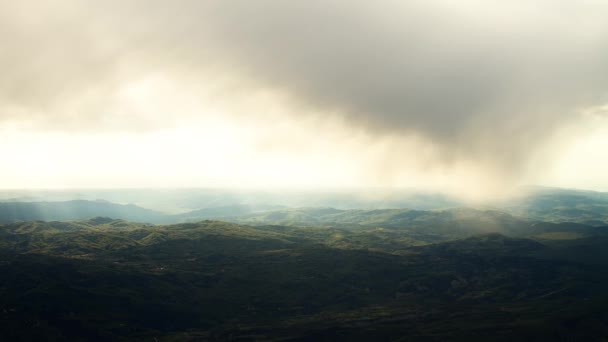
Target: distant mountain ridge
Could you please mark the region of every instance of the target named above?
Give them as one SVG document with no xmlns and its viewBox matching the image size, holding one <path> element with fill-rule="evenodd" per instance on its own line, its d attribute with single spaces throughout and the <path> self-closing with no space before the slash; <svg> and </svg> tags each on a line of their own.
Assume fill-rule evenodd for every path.
<svg viewBox="0 0 608 342">
<path fill-rule="evenodd" d="M 444 198 L 438 197 L 436 205 L 432 205 L 431 197 L 422 197 L 426 200 L 425 205 L 408 207 L 399 205 L 376 208 L 380 202 L 371 201 L 369 207 L 345 206 L 348 198 L 344 193 L 334 201 L 329 197 L 309 206 L 296 205 L 292 202 L 277 202 L 280 198 L 262 196 L 256 200 L 249 197 L 230 196 L 214 193 L 186 192 L 182 195 L 170 192 L 164 201 L 168 206 L 166 211 L 148 209 L 142 196 L 149 194 L 153 197 L 151 191 L 124 197 L 138 204 L 116 204 L 117 197 L 102 198 L 103 193 L 78 194 L 78 196 L 104 199 L 92 200 L 53 200 L 56 196 L 43 201 L 26 201 L 24 196 L 17 201 L 12 193 L 5 194 L 5 200 L 0 201 L 0 223 L 39 220 L 76 220 L 102 216 L 131 221 L 159 224 L 194 222 L 210 219 L 257 225 L 271 224 L 286 225 L 375 225 L 391 227 L 434 224 L 437 229 L 448 221 L 459 222 L 465 226 L 467 220 L 474 218 L 476 226 L 483 215 L 486 226 L 499 225 L 520 225 L 522 220 L 529 222 L 574 223 L 598 227 L 608 225 L 608 193 L 548 188 L 534 188 L 524 196 L 498 202 L 489 202 L 479 206 L 467 207 L 467 203 L 455 204 L 446 208 Z M 180 211 L 168 213 L 180 206 Z M 480 233 L 488 231 L 480 228 Z M 184 212 L 184 208 L 192 208 Z"/>
<path fill-rule="evenodd" d="M 38 220 L 51 221 L 77 220 L 90 218 L 98 216 L 103 216 L 131 221 L 153 223 L 162 221 L 167 215 L 153 210 L 142 208 L 133 204 L 125 205 L 102 201 L 70 200 L 72 201 L 48 202 L 0 202 L 0 223 L 9 223 L 23 221 L 34 221 Z"/>
</svg>

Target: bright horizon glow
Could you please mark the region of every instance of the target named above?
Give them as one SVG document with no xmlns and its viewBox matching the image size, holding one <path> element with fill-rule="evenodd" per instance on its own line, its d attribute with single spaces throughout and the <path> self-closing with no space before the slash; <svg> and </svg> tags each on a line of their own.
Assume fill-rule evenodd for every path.
<svg viewBox="0 0 608 342">
<path fill-rule="evenodd" d="M 257 6 L 247 3 L 185 1 L 181 5 L 107 0 L 102 5 L 89 0 L 65 0 L 65 4 L 16 2 L 0 4 L 0 37 L 7 44 L 0 64 L 5 72 L 0 80 L 0 189 L 122 188 L 351 189 L 418 189 L 473 200 L 506 197 L 517 194 L 523 184 L 608 190 L 608 84 L 606 64 L 608 33 L 608 5 L 598 1 L 572 2 L 540 0 L 522 3 L 464 0 L 457 5 L 445 0 L 369 3 L 365 1 L 290 4 L 271 0 Z"/>
<path fill-rule="evenodd" d="M 113 110 L 125 111 L 145 122 L 162 121 L 171 108 L 185 108 L 193 113 L 181 116 L 183 120 L 168 127 L 133 132 L 110 130 L 74 132 L 25 128 L 15 125 L 5 125 L 1 133 L 4 140 L 0 152 L 6 162 L 0 173 L 0 189 L 70 189 L 155 188 L 332 189 L 418 189 L 444 193 L 472 200 L 513 195 L 525 184 L 604 190 L 608 189 L 604 176 L 608 170 L 608 123 L 602 116 L 594 115 L 574 130 L 579 136 L 559 136 L 559 141 L 570 141 L 542 178 L 521 179 L 514 183 L 496 183 L 492 176 L 496 171 L 486 172 L 473 162 L 460 161 L 439 167 L 433 164 L 436 151 L 416 139 L 388 136 L 382 139 L 351 130 L 340 121 L 325 119 L 320 114 L 309 119 L 293 120 L 294 116 L 282 115 L 289 109 L 266 93 L 260 98 L 249 97 L 242 102 L 266 109 L 265 115 L 249 120 L 241 107 L 225 105 L 231 112 L 221 113 L 222 103 L 205 108 L 190 94 L 183 92 L 173 98 L 167 94 L 178 94 L 178 86 L 167 87 L 167 80 L 148 79 L 143 82 L 129 83 L 119 91 L 119 106 Z M 409 157 L 395 164 L 390 158 L 401 154 Z M 590 171 L 583 179 L 579 174 L 581 165 Z"/>
</svg>

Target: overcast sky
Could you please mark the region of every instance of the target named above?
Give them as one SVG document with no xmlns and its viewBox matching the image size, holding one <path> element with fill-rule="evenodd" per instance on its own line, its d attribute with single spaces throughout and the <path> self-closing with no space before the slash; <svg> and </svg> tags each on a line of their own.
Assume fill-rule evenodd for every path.
<svg viewBox="0 0 608 342">
<path fill-rule="evenodd" d="M 0 1 L 0 152 L 2 157 L 0 188 L 23 188 L 180 186 L 185 187 L 408 187 L 453 193 L 472 198 L 508 194 L 524 183 L 608 190 L 608 2 L 600 0 L 488 0 L 334 1 L 228 0 L 208 1 L 112 0 Z"/>
</svg>

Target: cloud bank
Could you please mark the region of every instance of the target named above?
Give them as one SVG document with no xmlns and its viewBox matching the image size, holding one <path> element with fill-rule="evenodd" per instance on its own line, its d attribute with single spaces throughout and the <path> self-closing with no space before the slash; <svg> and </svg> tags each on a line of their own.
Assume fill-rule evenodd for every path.
<svg viewBox="0 0 608 342">
<path fill-rule="evenodd" d="M 392 174 L 405 167 L 449 168 L 458 165 L 475 165 L 495 178 L 518 180 L 529 168 L 530 158 L 547 144 L 556 131 L 580 119 L 580 112 L 608 103 L 608 4 L 602 1 L 454 1 L 446 0 L 416 1 L 238 1 L 108 1 L 71 0 L 3 3 L 0 18 L 0 39 L 5 42 L 0 60 L 0 99 L 1 121 L 51 128 L 82 131 L 90 129 L 129 130 L 162 129 L 180 120 L 208 114 L 196 108 L 211 103 L 252 120 L 263 116 L 269 105 L 245 108 L 249 97 L 268 92 L 283 106 L 281 112 L 290 117 L 313 116 L 318 120 L 341 120 L 343 128 L 379 141 L 388 139 L 395 142 L 384 163 Z M 123 97 L 137 82 L 153 76 L 172 82 L 172 94 L 187 93 L 200 100 L 178 101 L 165 109 L 171 113 L 152 115 Z M 434 151 L 425 163 L 411 162 L 417 156 L 401 155 L 398 143 L 404 139 Z M 236 111 L 232 106 L 240 101 L 244 104 Z"/>
</svg>

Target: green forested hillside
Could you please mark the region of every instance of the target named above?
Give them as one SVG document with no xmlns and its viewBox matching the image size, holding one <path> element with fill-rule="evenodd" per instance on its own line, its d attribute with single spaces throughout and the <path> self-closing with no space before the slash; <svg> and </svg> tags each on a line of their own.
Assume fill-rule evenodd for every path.
<svg viewBox="0 0 608 342">
<path fill-rule="evenodd" d="M 608 265 L 605 238 L 550 239 L 536 238 L 509 237 L 496 233 L 477 235 L 475 228 L 468 237 L 432 243 L 404 228 L 249 226 L 213 221 L 161 226 L 152 226 L 105 218 L 68 222 L 27 222 L 0 226 L 0 332 L 5 340 L 254 340 L 515 340 L 596 340 L 608 334 L 606 289 L 608 277 L 603 270 Z"/>
</svg>

